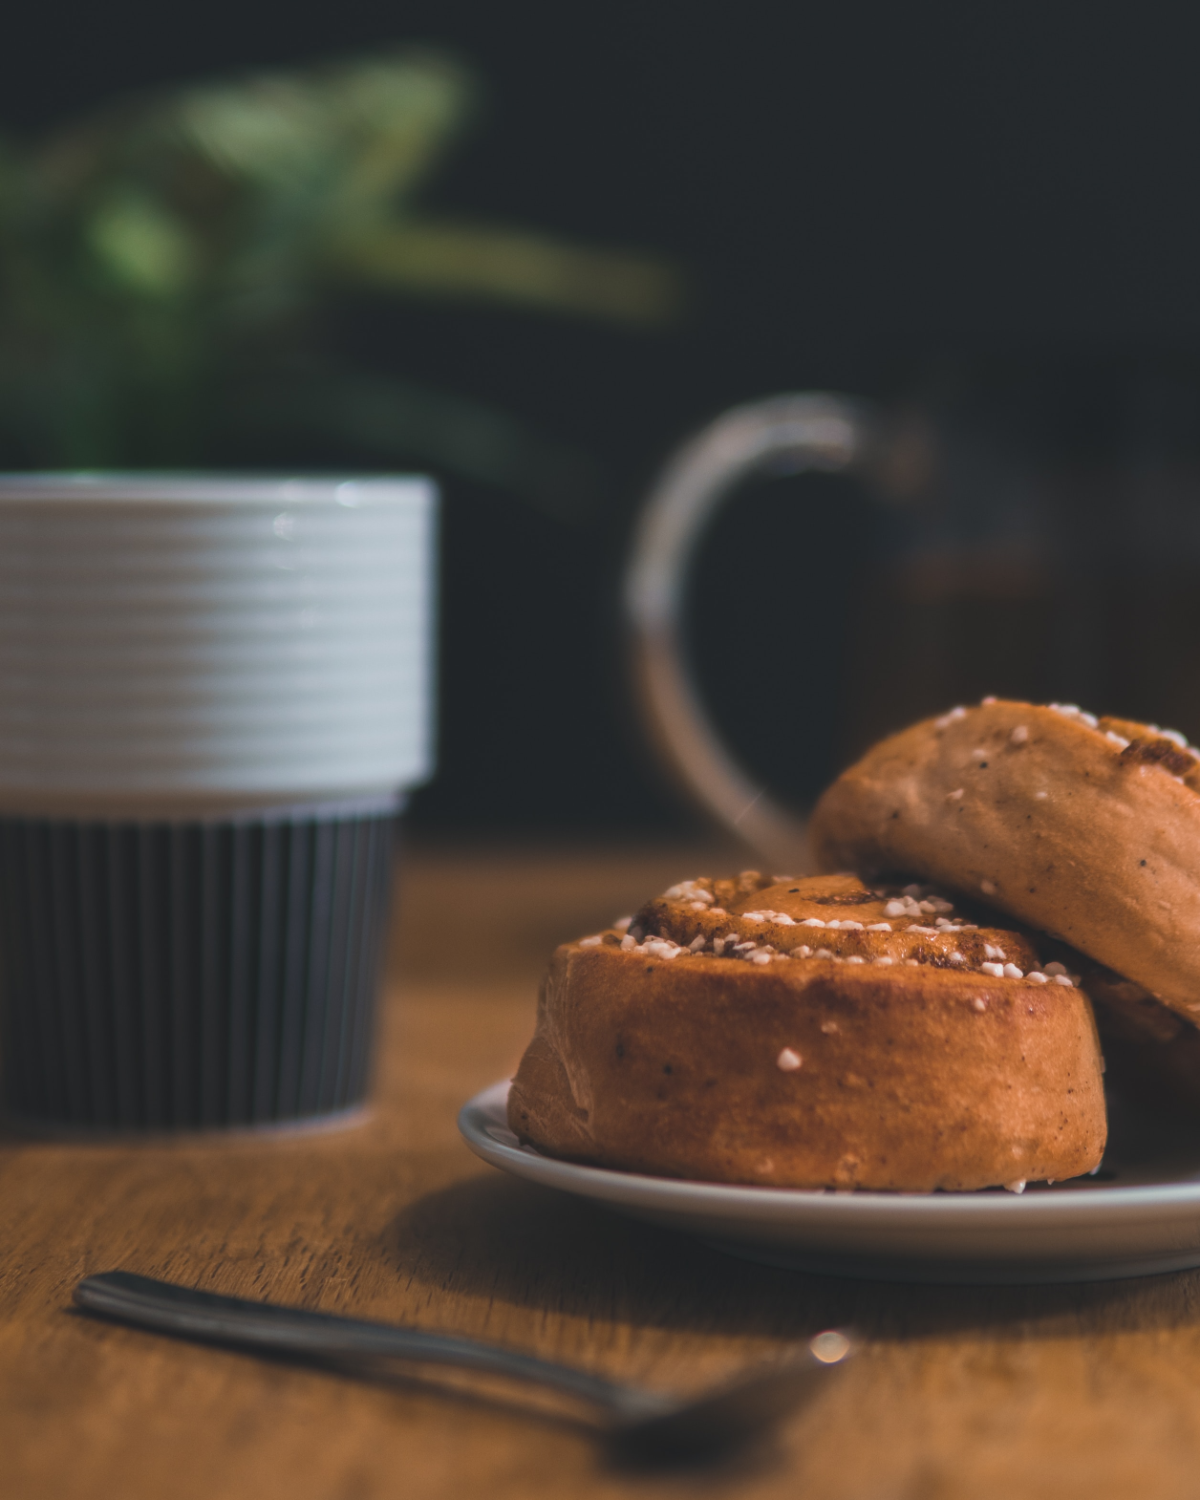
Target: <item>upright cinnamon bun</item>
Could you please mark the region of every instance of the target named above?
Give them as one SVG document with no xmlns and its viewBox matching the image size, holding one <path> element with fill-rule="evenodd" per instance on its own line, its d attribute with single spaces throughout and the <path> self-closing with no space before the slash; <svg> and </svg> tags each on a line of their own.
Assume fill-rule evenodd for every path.
<svg viewBox="0 0 1200 1500">
<path fill-rule="evenodd" d="M 1098 1166 L 1107 1134 L 1099 1046 L 1088 999 L 1061 963 L 1043 968 L 1027 937 L 967 921 L 946 898 L 920 885 L 868 887 L 850 875 L 774 881 L 749 871 L 735 880 L 690 880 L 647 903 L 625 930 L 612 928 L 558 948 L 540 994 L 536 1031 L 513 1082 L 507 1114 L 521 1140 L 554 1156 L 625 1170 L 714 1181 L 792 1187 L 916 1191 L 977 1189 L 1076 1176 Z"/>
</svg>

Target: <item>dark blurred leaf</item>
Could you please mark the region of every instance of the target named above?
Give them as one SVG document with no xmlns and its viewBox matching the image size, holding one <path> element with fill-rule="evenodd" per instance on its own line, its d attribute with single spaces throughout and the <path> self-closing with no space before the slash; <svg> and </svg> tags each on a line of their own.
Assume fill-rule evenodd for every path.
<svg viewBox="0 0 1200 1500">
<path fill-rule="evenodd" d="M 410 223 L 386 224 L 344 232 L 330 246 L 330 268 L 375 286 L 419 296 L 444 296 L 510 302 L 540 309 L 646 324 L 662 324 L 680 314 L 683 288 L 674 267 L 645 257 L 569 246 L 532 233 L 509 229 L 480 227 L 421 219 Z"/>
</svg>

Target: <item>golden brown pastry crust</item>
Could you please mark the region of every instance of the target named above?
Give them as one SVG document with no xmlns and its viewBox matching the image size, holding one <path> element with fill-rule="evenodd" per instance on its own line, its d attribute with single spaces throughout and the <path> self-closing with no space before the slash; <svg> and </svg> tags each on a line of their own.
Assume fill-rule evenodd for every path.
<svg viewBox="0 0 1200 1500">
<path fill-rule="evenodd" d="M 1092 1001 L 1107 1065 L 1106 1088 L 1137 1103 L 1142 1109 L 1194 1127 L 1200 1115 L 1200 1030 L 1127 979 L 1082 960 L 1083 982 Z"/>
<path fill-rule="evenodd" d="M 971 1189 L 1075 1176 L 1099 1165 L 1106 1131 L 1098 1041 L 1087 998 L 1073 985 L 981 972 L 986 948 L 1031 965 L 1033 952 L 1017 934 L 968 927 L 945 913 L 941 931 L 905 913 L 875 932 L 877 909 L 926 897 L 878 896 L 847 877 L 773 884 L 754 877 L 739 890 L 731 882 L 693 881 L 643 908 L 629 934 L 612 931 L 558 948 L 540 995 L 537 1028 L 509 1093 L 509 1123 L 520 1139 L 554 1156 L 652 1174 L 758 1185 L 906 1190 Z M 811 910 L 825 912 L 822 928 L 802 925 Z M 816 940 L 830 957 L 800 956 Z M 737 943 L 715 953 L 726 933 Z"/>
<path fill-rule="evenodd" d="M 1200 763 L 1176 738 L 1146 726 L 1017 702 L 990 701 L 912 726 L 875 746 L 828 789 L 815 808 L 811 830 L 819 863 L 826 869 L 905 870 L 976 896 L 1017 919 L 1052 934 L 1129 979 L 1190 1019 L 1200 1015 L 1200 793 Z"/>
</svg>

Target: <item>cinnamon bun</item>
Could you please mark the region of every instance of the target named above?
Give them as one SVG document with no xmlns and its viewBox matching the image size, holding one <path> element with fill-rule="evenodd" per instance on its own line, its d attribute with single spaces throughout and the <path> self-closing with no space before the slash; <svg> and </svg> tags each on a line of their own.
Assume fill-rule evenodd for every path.
<svg viewBox="0 0 1200 1500">
<path fill-rule="evenodd" d="M 1181 735 L 1132 721 L 1094 717 L 1073 706 L 989 700 L 921 722 L 881 742 L 835 781 L 816 804 L 811 830 L 819 864 L 826 869 L 855 869 L 867 875 L 902 869 L 979 899 L 1024 923 L 1060 938 L 1191 1021 L 1200 1020 L 1200 761 Z"/>
<path fill-rule="evenodd" d="M 1042 967 L 1027 937 L 967 921 L 946 898 L 922 886 L 869 887 L 850 875 L 774 881 L 749 871 L 737 879 L 687 881 L 646 904 L 626 929 L 612 928 L 558 948 L 541 990 L 536 1030 L 509 1093 L 508 1122 L 521 1140 L 551 1155 L 624 1170 L 713 1181 L 790 1187 L 911 1191 L 965 1190 L 1071 1177 L 1098 1167 L 1107 1135 L 1099 1046 L 1089 1001 L 1062 964 Z"/>
</svg>

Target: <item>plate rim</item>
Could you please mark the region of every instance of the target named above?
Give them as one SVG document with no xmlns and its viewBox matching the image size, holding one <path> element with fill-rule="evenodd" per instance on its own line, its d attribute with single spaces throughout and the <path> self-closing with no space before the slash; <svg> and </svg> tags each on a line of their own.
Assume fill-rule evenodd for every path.
<svg viewBox="0 0 1200 1500">
<path fill-rule="evenodd" d="M 748 1213 L 782 1222 L 818 1216 L 831 1225 L 869 1222 L 874 1219 L 944 1222 L 976 1226 L 1018 1219 L 1023 1230 L 1048 1229 L 1091 1219 L 1111 1222 L 1112 1215 L 1137 1218 L 1157 1209 L 1171 1218 L 1185 1210 L 1200 1209 L 1200 1176 L 1184 1181 L 1024 1194 L 987 1192 L 910 1194 L 860 1190 L 845 1192 L 704 1182 L 639 1174 L 559 1160 L 525 1147 L 508 1145 L 487 1133 L 488 1124 L 506 1125 L 503 1110 L 512 1079 L 494 1081 L 461 1105 L 457 1125 L 468 1147 L 484 1161 L 522 1177 L 593 1198 L 667 1212 L 699 1212 L 739 1218 Z"/>
</svg>

